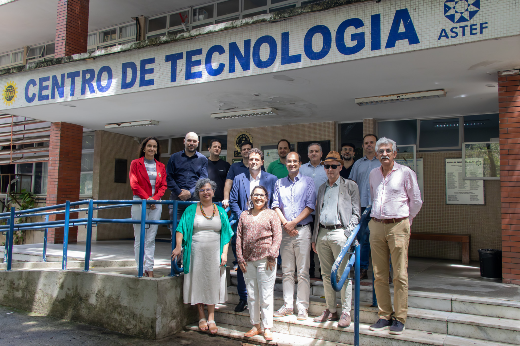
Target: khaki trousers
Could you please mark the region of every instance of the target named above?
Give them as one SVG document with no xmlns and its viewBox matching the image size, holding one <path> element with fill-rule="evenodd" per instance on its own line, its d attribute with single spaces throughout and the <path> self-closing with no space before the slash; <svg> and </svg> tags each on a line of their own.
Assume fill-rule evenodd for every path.
<svg viewBox="0 0 520 346">
<path fill-rule="evenodd" d="M 375 279 L 375 290 L 377 298 L 380 318 L 390 319 L 393 314 L 396 319 L 404 324 L 406 322 L 408 307 L 408 276 L 407 272 L 408 264 L 408 250 L 410 235 L 410 229 L 409 218 L 400 222 L 385 224 L 371 220 L 369 224 L 370 232 L 370 241 L 372 256 L 372 262 Z M 390 255 L 393 268 L 394 298 L 394 305 L 395 309 L 392 309 L 392 303 L 390 294 L 389 279 L 389 255 Z"/>
<path fill-rule="evenodd" d="M 317 240 L 316 248 L 320 262 L 327 308 L 332 313 L 337 312 L 336 303 L 336 291 L 332 288 L 330 276 L 333 264 L 339 255 L 343 246 L 347 243 L 347 238 L 344 233 L 344 229 L 329 230 L 320 227 Z M 341 300 L 342 312 L 345 312 L 350 315 L 352 295 L 352 284 L 351 280 L 347 280 L 341 290 Z M 341 277 L 348 260 L 344 258 L 338 271 L 338 277 Z"/>
</svg>

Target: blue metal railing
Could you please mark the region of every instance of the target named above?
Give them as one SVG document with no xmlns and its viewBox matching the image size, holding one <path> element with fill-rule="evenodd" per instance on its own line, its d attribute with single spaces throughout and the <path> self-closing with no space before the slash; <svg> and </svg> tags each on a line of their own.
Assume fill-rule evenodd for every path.
<svg viewBox="0 0 520 346">
<path fill-rule="evenodd" d="M 171 242 L 173 251 L 176 245 L 175 230 L 178 223 L 177 212 L 179 205 L 191 204 L 196 202 L 179 201 L 115 200 L 83 200 L 85 201 L 72 202 L 68 201 L 62 204 L 17 211 L 12 207 L 9 213 L 0 213 L 0 220 L 6 220 L 8 225 L 0 225 L 0 233 L 7 233 L 5 245 L 4 257 L 9 272 L 12 268 L 14 232 L 18 230 L 44 230 L 43 261 L 47 261 L 47 241 L 49 228 L 64 228 L 62 267 L 63 271 L 67 269 L 67 260 L 69 229 L 70 227 L 86 225 L 87 228 L 84 271 L 90 271 L 90 264 L 92 233 L 92 225 L 107 223 L 140 224 L 140 241 L 138 271 L 138 277 L 143 277 L 143 266 L 146 225 L 154 224 L 171 226 L 172 230 Z M 93 217 L 94 210 L 100 210 L 112 208 L 130 207 L 136 204 L 141 204 L 141 220 L 125 219 L 106 219 Z M 173 210 L 172 220 L 146 220 L 146 204 L 162 204 L 171 205 Z M 25 223 L 16 223 L 16 218 L 25 217 L 45 216 L 45 221 Z M 179 267 L 176 260 L 171 259 L 171 271 L 170 276 L 174 276 L 183 272 L 183 268 Z M 71 218 L 69 214 L 87 211 L 87 218 Z M 48 216 L 64 214 L 64 220 L 50 221 Z M 80 207 L 87 204 L 86 208 Z M 232 220 L 231 224 L 237 221 Z"/>
<path fill-rule="evenodd" d="M 354 242 L 361 227 L 370 213 L 372 207 L 368 206 L 365 210 L 362 215 L 359 223 L 352 232 L 332 267 L 331 276 L 331 285 L 335 291 L 340 291 L 342 288 L 346 280 L 352 280 L 348 276 L 353 265 L 355 270 L 354 283 L 355 289 L 354 312 L 354 346 L 359 346 L 359 321 L 360 299 L 360 245 L 356 243 L 354 252 L 350 251 L 351 247 Z M 341 277 L 339 281 L 337 279 L 338 275 L 338 271 L 347 253 L 351 255 L 344 269 Z"/>
</svg>

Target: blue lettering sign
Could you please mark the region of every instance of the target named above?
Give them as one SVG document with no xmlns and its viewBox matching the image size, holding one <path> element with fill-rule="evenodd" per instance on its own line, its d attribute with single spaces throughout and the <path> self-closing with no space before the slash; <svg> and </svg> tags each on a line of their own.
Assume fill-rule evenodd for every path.
<svg viewBox="0 0 520 346">
<path fill-rule="evenodd" d="M 75 72 L 71 72 L 67 73 L 67 79 L 69 79 L 71 80 L 70 85 L 70 95 L 71 97 L 75 95 L 75 84 L 76 78 L 80 77 L 80 71 L 73 71 Z"/>
<path fill-rule="evenodd" d="M 218 53 L 220 55 L 225 54 L 225 50 L 223 46 L 219 45 L 214 45 L 207 51 L 205 61 L 205 66 L 207 73 L 211 76 L 217 76 L 221 74 L 224 70 L 226 64 L 220 63 L 216 69 L 213 69 L 212 64 L 212 57 L 214 53 Z"/>
<path fill-rule="evenodd" d="M 48 94 L 44 95 L 43 92 L 49 90 L 49 85 L 43 83 L 46 83 L 50 81 L 50 77 L 48 76 L 44 77 L 39 78 L 38 91 L 38 101 L 44 101 L 49 100 L 49 96 Z"/>
<path fill-rule="evenodd" d="M 58 80 L 58 77 L 55 75 L 52 76 L 51 91 L 51 99 L 55 99 L 56 90 L 58 93 L 58 97 L 63 99 L 64 95 L 65 79 L 65 73 L 61 74 L 61 84 Z"/>
<path fill-rule="evenodd" d="M 486 29 L 489 27 L 487 26 L 488 22 L 482 22 L 484 23 L 480 23 L 480 34 L 483 34 L 484 29 Z"/>
<path fill-rule="evenodd" d="M 34 91 L 30 97 L 29 95 L 29 89 L 31 86 L 36 87 L 37 85 L 36 81 L 34 79 L 30 79 L 27 83 L 25 87 L 25 99 L 27 103 L 33 103 L 36 97 L 36 93 Z"/>
<path fill-rule="evenodd" d="M 457 27 L 452 27 L 450 30 L 450 31 L 453 35 L 449 37 L 452 38 L 457 38 L 458 36 L 458 32 L 456 31 Z M 447 34 L 446 35 L 447 37 Z"/>
<path fill-rule="evenodd" d="M 415 44 L 419 44 L 420 42 L 418 37 L 413 23 L 409 13 L 407 9 L 401 9 L 396 11 L 391 28 L 389 34 L 385 48 L 394 48 L 397 41 L 404 40 L 408 40 L 409 45 Z M 402 22 L 404 28 L 404 32 L 398 32 Z"/>
<path fill-rule="evenodd" d="M 171 67 L 170 82 L 176 82 L 177 68 L 177 63 L 178 61 L 183 59 L 183 53 L 181 52 L 182 53 L 178 53 L 167 55 L 165 57 L 165 62 L 169 62 L 171 63 Z"/>
<path fill-rule="evenodd" d="M 319 60 L 324 58 L 329 52 L 331 48 L 332 41 L 332 37 L 329 28 L 323 25 L 316 25 L 308 30 L 305 36 L 304 41 L 304 51 L 306 56 L 311 60 Z M 321 50 L 317 52 L 314 51 L 312 45 L 313 37 L 317 34 L 321 34 L 323 38 L 323 44 Z"/>
<path fill-rule="evenodd" d="M 109 90 L 111 86 L 112 82 L 112 78 L 113 74 L 112 73 L 112 69 L 108 66 L 104 66 L 99 69 L 97 76 L 96 82 L 97 90 L 103 93 Z M 107 80 L 105 85 L 102 84 L 102 77 L 104 73 L 107 73 Z"/>
<path fill-rule="evenodd" d="M 231 42 L 229 45 L 229 73 L 234 73 L 236 69 L 235 68 L 235 59 L 238 61 L 243 71 L 247 71 L 250 70 L 251 50 L 251 39 L 246 39 L 248 40 L 244 40 L 244 53 L 242 53 L 236 42 Z"/>
<path fill-rule="evenodd" d="M 281 65 L 285 65 L 290 64 L 297 63 L 301 62 L 301 54 L 290 55 L 290 53 L 289 32 L 283 32 L 281 38 L 282 36 L 281 51 Z"/>
<path fill-rule="evenodd" d="M 447 39 L 449 39 L 448 33 L 447 33 L 446 29 L 442 29 L 438 39 L 439 40 L 444 37 Z M 452 30 L 457 28 L 455 27 L 456 28 L 452 28 Z M 458 33 L 457 34 L 458 36 Z"/>
<path fill-rule="evenodd" d="M 253 47 L 253 62 L 257 68 L 267 68 L 271 66 L 275 62 L 277 55 L 277 43 L 273 36 L 266 35 L 257 39 Z M 269 47 L 269 57 L 265 61 L 261 60 L 260 53 L 260 49 L 263 44 L 267 44 Z"/>
<path fill-rule="evenodd" d="M 185 80 L 196 79 L 202 78 L 202 73 L 203 72 L 199 71 L 192 72 L 193 67 L 196 67 L 201 65 L 201 61 L 200 59 L 196 60 L 193 60 L 193 57 L 197 56 L 202 55 L 202 49 L 194 49 L 196 50 L 191 50 L 186 52 L 186 63 Z"/>
<path fill-rule="evenodd" d="M 86 93 L 86 87 L 88 86 L 89 91 L 90 95 L 95 93 L 95 89 L 93 84 L 96 74 L 94 69 L 86 69 L 82 71 L 81 94 L 81 95 L 85 95 Z"/>
<path fill-rule="evenodd" d="M 478 33 L 478 24 L 471 24 L 470 27 L 470 35 L 477 35 Z"/>
<path fill-rule="evenodd" d="M 154 79 L 146 79 L 146 76 L 154 73 L 154 68 L 146 68 L 147 65 L 156 63 L 155 62 L 155 58 L 147 58 L 149 59 L 144 59 L 140 61 L 140 74 L 139 87 L 147 86 L 151 86 L 154 85 Z"/>
<path fill-rule="evenodd" d="M 135 63 L 133 62 L 126 62 L 122 64 L 122 69 L 121 88 L 122 90 L 131 88 L 135 85 L 137 77 L 137 67 Z M 128 70 L 132 71 L 131 72 L 131 78 L 129 82 L 128 80 Z"/>
<path fill-rule="evenodd" d="M 336 35 L 336 46 L 338 50 L 341 54 L 348 55 L 352 55 L 357 53 L 361 51 L 365 46 L 365 33 L 363 32 L 351 34 L 351 40 L 358 42 L 353 46 L 348 48 L 345 42 L 345 35 L 347 28 L 352 27 L 358 29 L 364 26 L 364 24 L 362 20 L 358 18 L 352 18 L 344 21 L 340 24 L 337 30 Z"/>
<path fill-rule="evenodd" d="M 375 14 L 371 16 L 371 50 L 373 51 L 382 49 L 381 48 L 381 15 L 379 14 Z"/>
</svg>

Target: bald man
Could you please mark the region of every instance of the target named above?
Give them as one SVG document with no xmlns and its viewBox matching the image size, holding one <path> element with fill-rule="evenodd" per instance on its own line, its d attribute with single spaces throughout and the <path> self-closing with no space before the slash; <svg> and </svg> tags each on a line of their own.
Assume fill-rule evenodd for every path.
<svg viewBox="0 0 520 346">
<path fill-rule="evenodd" d="M 171 193 L 170 200 L 191 201 L 198 200 L 198 196 L 194 196 L 194 191 L 196 183 L 199 179 L 208 177 L 207 167 L 208 161 L 206 157 L 197 151 L 199 143 L 198 135 L 192 131 L 186 134 L 184 141 L 185 149 L 176 153 L 172 154 L 166 167 L 167 181 L 167 185 Z M 187 206 L 179 206 L 178 211 L 178 221 Z M 170 210 L 170 217 L 172 212 L 172 207 Z"/>
</svg>

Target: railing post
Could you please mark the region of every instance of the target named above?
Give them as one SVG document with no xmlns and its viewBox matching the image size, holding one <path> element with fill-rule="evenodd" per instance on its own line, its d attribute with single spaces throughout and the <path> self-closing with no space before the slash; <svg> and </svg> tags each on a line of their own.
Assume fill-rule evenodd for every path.
<svg viewBox="0 0 520 346">
<path fill-rule="evenodd" d="M 177 201 L 173 201 L 172 210 L 172 218 L 171 239 L 171 243 L 172 253 L 175 248 L 176 246 L 176 234 L 177 218 L 178 203 Z M 172 277 L 176 275 L 174 271 L 174 261 L 177 261 L 177 259 L 171 259 L 171 271 L 170 276 Z"/>
<path fill-rule="evenodd" d="M 62 268 L 62 270 L 66 270 L 67 266 L 67 262 L 68 242 L 69 231 L 70 209 L 70 202 L 68 199 L 66 202 L 65 213 L 64 230 L 63 247 Z"/>
<path fill-rule="evenodd" d="M 43 253 L 43 262 L 46 262 L 47 242 L 48 232 L 48 228 L 45 228 L 44 235 Z M 45 220 L 45 222 L 48 222 L 49 220 L 49 215 L 46 215 Z"/>
<path fill-rule="evenodd" d="M 360 299 L 360 246 L 359 244 L 355 246 L 355 302 L 354 309 L 355 307 L 354 316 L 354 333 L 355 331 L 354 340 L 354 346 L 359 346 L 359 331 Z"/>
<path fill-rule="evenodd" d="M 11 271 L 12 265 L 13 250 L 14 236 L 15 213 L 15 207 L 11 207 L 10 222 L 10 228 L 8 233 L 9 243 L 8 250 L 7 267 L 7 271 Z"/>
<path fill-rule="evenodd" d="M 88 207 L 87 224 L 87 228 L 86 243 L 85 260 L 84 271 L 88 272 L 89 270 L 89 265 L 91 253 L 92 228 L 93 210 L 93 200 L 91 199 L 90 198 Z"/>
<path fill-rule="evenodd" d="M 375 291 L 375 277 L 373 272 L 372 274 L 372 305 L 370 306 L 374 307 L 376 307 L 378 306 L 377 299 Z"/>
<path fill-rule="evenodd" d="M 146 226 L 145 221 L 146 223 L 146 199 L 143 199 L 141 205 L 141 223 L 140 240 L 139 257 L 139 261 L 138 276 L 140 279 L 143 275 L 144 255 L 145 238 Z"/>
<path fill-rule="evenodd" d="M 4 249 L 4 263 L 7 263 L 8 259 L 9 242 L 10 234 L 10 230 L 9 230 L 5 233 L 6 237 Z M 10 225 L 10 219 L 7 219 L 7 224 Z"/>
</svg>

